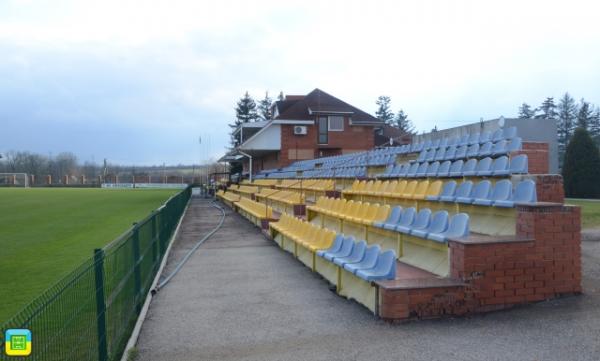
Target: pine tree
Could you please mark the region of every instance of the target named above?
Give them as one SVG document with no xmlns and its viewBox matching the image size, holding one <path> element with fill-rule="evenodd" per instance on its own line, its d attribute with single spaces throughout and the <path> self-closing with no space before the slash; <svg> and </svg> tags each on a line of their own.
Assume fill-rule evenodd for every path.
<svg viewBox="0 0 600 361">
<path fill-rule="evenodd" d="M 379 96 L 376 102 L 378 109 L 375 114 L 378 119 L 382 120 L 385 124 L 392 125 L 394 117 L 393 113 L 390 109 L 390 105 L 391 99 L 387 96 Z"/>
<path fill-rule="evenodd" d="M 562 161 L 566 147 L 570 140 L 575 127 L 575 123 L 577 116 L 577 107 L 573 98 L 572 98 L 567 91 L 561 98 L 558 105 L 558 122 L 557 126 L 559 161 L 562 162 Z"/>
<path fill-rule="evenodd" d="M 256 104 L 247 91 L 244 96 L 238 101 L 235 109 L 236 113 L 236 118 L 234 122 L 228 125 L 231 129 L 230 136 L 230 142 L 232 147 L 238 146 L 241 142 L 240 136 L 241 132 L 234 134 L 236 130 L 241 124 L 256 120 L 258 118 L 258 114 L 256 112 Z"/>
<path fill-rule="evenodd" d="M 542 113 L 538 115 L 535 116 L 535 118 L 542 119 L 556 119 L 557 117 L 556 106 L 554 102 L 554 98 L 552 97 L 547 97 L 541 105 L 535 110 L 541 111 Z"/>
<path fill-rule="evenodd" d="M 592 105 L 588 102 L 586 102 L 582 97 L 581 102 L 579 107 L 579 111 L 577 115 L 577 127 L 583 128 L 589 130 L 590 124 L 594 117 L 594 113 Z"/>
<path fill-rule="evenodd" d="M 259 101 L 258 107 L 258 111 L 260 118 L 260 120 L 271 120 L 272 116 L 271 112 L 272 102 L 273 104 L 272 99 L 268 96 L 268 90 L 265 94 L 265 98 Z"/>
<path fill-rule="evenodd" d="M 415 130 L 415 128 L 410 119 L 408 119 L 408 115 L 401 109 L 400 109 L 395 118 L 396 126 L 399 129 L 405 132 L 406 133 L 413 134 Z"/>
<path fill-rule="evenodd" d="M 578 127 L 567 147 L 564 160 L 564 164 L 562 173 L 564 181 L 565 195 L 569 197 L 586 198 L 596 198 L 600 197 L 600 152 L 585 128 Z"/>
<path fill-rule="evenodd" d="M 241 123 L 245 123 L 250 122 L 255 120 L 259 117 L 257 113 L 257 107 L 255 102 L 247 91 L 244 96 L 238 101 L 236 109 L 236 117 Z"/>
<path fill-rule="evenodd" d="M 277 101 L 284 101 L 285 99 L 284 95 L 282 91 L 280 91 L 280 92 L 277 99 L 279 100 Z"/>
<path fill-rule="evenodd" d="M 532 118 L 535 116 L 535 112 L 531 107 L 531 106 L 526 103 L 522 103 L 522 104 L 519 108 L 519 113 L 518 117 L 522 119 Z"/>
<path fill-rule="evenodd" d="M 593 140 L 595 141 L 596 145 L 600 147 L 600 108 L 596 108 L 596 112 L 595 112 L 593 117 L 590 122 L 590 134 Z"/>
</svg>

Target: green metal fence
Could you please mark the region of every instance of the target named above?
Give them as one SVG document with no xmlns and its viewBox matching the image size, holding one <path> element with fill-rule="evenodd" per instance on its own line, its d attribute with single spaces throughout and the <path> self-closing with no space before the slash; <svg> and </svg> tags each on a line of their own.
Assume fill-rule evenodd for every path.
<svg viewBox="0 0 600 361">
<path fill-rule="evenodd" d="M 96 249 L 93 255 L 66 277 L 45 292 L 2 326 L 2 332 L 10 328 L 26 328 L 32 330 L 32 355 L 23 358 L 6 356 L 4 352 L 4 338 L 2 333 L 0 360 L 11 360 L 96 361 L 118 360 L 121 356 L 167 248 L 172 235 L 191 195 L 189 187 L 168 200 L 165 204 L 102 249 Z"/>
</svg>

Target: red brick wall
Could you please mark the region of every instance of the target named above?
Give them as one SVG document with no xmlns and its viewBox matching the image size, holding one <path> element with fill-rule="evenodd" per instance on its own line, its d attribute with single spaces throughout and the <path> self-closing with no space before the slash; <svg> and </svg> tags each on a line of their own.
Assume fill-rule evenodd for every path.
<svg viewBox="0 0 600 361">
<path fill-rule="evenodd" d="M 513 176 L 513 181 L 517 182 L 526 179 L 530 179 L 534 181 L 536 185 L 536 193 L 538 202 L 564 203 L 564 193 L 563 180 L 561 175 L 551 175 L 546 174 L 542 175 L 517 175 Z"/>
<path fill-rule="evenodd" d="M 481 312 L 510 307 L 517 304 L 553 298 L 561 295 L 581 292 L 580 207 L 557 205 L 545 207 L 525 206 L 518 207 L 517 224 L 517 239 L 522 241 L 481 244 L 465 244 L 451 241 L 449 244 L 451 261 L 451 277 L 457 278 L 469 284 L 465 290 L 465 298 L 473 301 L 466 308 Z"/>
<path fill-rule="evenodd" d="M 307 135 L 294 135 L 294 125 L 281 124 L 281 149 L 279 163 L 279 167 L 287 166 L 295 161 L 294 156 L 290 157 L 290 150 L 292 150 L 292 154 L 296 154 L 295 149 L 300 154 L 309 150 L 313 158 L 338 154 L 344 151 L 351 150 L 355 151 L 368 150 L 374 148 L 374 136 L 373 127 L 361 126 L 350 126 L 348 116 L 344 120 L 344 130 L 339 132 L 331 131 L 328 134 L 328 145 L 318 145 L 318 131 L 317 124 L 307 125 Z M 323 149 L 321 155 L 319 148 Z"/>
<path fill-rule="evenodd" d="M 549 147 L 548 143 L 540 142 L 523 142 L 522 150 L 517 152 L 513 153 L 513 155 L 522 154 L 528 154 L 528 174 L 549 174 Z"/>
<path fill-rule="evenodd" d="M 463 287 L 455 286 L 451 287 L 443 287 L 421 288 L 394 290 L 388 290 L 380 289 L 380 297 L 381 305 L 379 311 L 379 316 L 385 319 L 394 320 L 412 318 L 416 317 L 421 319 L 425 318 L 440 317 L 446 315 L 463 315 L 469 311 L 469 303 L 465 298 L 465 292 Z"/>
</svg>

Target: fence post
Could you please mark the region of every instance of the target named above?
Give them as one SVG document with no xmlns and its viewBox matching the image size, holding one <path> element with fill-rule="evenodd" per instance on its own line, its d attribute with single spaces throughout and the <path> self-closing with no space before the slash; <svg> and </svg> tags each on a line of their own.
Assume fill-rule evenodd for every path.
<svg viewBox="0 0 600 361">
<path fill-rule="evenodd" d="M 94 256 L 95 281 L 96 293 L 96 316 L 97 322 L 98 344 L 98 361 L 107 361 L 108 357 L 107 349 L 106 330 L 106 317 L 105 310 L 106 312 L 104 293 L 104 277 L 103 273 L 104 255 L 104 251 L 101 249 L 94 249 Z"/>
<path fill-rule="evenodd" d="M 157 236 L 158 233 L 156 228 L 157 224 L 156 220 L 158 212 L 153 212 L 153 215 L 151 221 L 151 225 L 152 231 L 151 236 L 152 242 L 152 246 L 153 266 L 155 271 L 159 266 L 159 262 L 156 262 L 159 260 L 158 253 L 159 238 Z"/>
<path fill-rule="evenodd" d="M 140 260 L 140 250 L 139 229 L 138 224 L 134 222 L 133 235 L 133 250 L 134 272 L 134 279 L 135 301 L 136 311 L 138 315 L 141 310 L 141 299 L 140 295 L 141 291 L 141 283 Z"/>
</svg>

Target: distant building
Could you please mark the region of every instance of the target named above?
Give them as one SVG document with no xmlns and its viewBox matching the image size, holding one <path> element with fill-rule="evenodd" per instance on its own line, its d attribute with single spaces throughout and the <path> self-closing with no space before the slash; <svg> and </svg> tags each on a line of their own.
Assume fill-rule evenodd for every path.
<svg viewBox="0 0 600 361">
<path fill-rule="evenodd" d="M 248 155 L 252 157 L 253 173 L 266 169 L 280 168 L 288 165 L 297 160 L 311 159 L 362 151 L 371 149 L 378 145 L 375 139 L 376 133 L 382 134 L 383 122 L 369 114 L 319 89 L 315 89 L 306 95 L 287 95 L 283 101 L 275 102 L 272 109 L 273 119 L 269 121 L 264 121 L 244 123 L 233 132 L 239 140 L 239 145 L 219 160 L 232 163 L 242 163 L 244 172 L 249 171 L 249 159 Z"/>
</svg>

